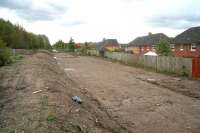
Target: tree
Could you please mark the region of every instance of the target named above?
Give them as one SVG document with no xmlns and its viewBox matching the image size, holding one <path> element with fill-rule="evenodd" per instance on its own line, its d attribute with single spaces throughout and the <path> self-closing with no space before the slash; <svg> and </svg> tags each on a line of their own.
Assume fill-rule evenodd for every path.
<svg viewBox="0 0 200 133">
<path fill-rule="evenodd" d="M 2 40 L 3 41 L 5 42 L 7 47 L 18 49 L 20 48 L 21 49 L 51 49 L 51 46 L 48 39 L 45 35 L 37 35 L 26 31 L 22 26 L 18 25 L 13 25 L 11 22 L 0 19 L 0 36 Z"/>
<path fill-rule="evenodd" d="M 5 48 L 6 47 L 6 43 L 0 38 L 0 49 Z"/>
<path fill-rule="evenodd" d="M 11 53 L 11 49 L 10 49 L 6 47 L 6 43 L 0 38 L 0 66 L 7 64 L 11 62 L 11 57 L 10 59 Z"/>
<path fill-rule="evenodd" d="M 75 43 L 73 39 L 71 37 L 70 40 L 68 44 L 68 50 L 72 52 L 74 52 L 75 48 Z"/>
<path fill-rule="evenodd" d="M 66 44 L 61 40 L 57 41 L 53 46 L 53 48 L 58 49 L 65 49 L 66 48 Z"/>
<path fill-rule="evenodd" d="M 164 56 L 168 56 L 172 54 L 172 53 L 169 42 L 163 39 L 162 38 L 159 42 L 159 44 L 157 46 L 156 50 L 158 54 Z"/>
</svg>

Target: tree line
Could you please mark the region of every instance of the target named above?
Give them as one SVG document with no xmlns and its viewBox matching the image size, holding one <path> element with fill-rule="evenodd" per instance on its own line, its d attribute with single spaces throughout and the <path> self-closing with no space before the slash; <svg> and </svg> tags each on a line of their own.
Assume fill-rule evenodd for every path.
<svg viewBox="0 0 200 133">
<path fill-rule="evenodd" d="M 74 51 L 77 47 L 73 39 L 71 37 L 69 43 L 65 43 L 61 40 L 57 41 L 55 44 L 54 43 L 52 47 L 55 49 L 61 49 L 69 51 L 74 52 Z"/>
<path fill-rule="evenodd" d="M 6 21 L 0 18 L 0 40 L 4 42 L 2 43 L 5 43 L 6 47 L 17 49 L 51 49 L 51 46 L 48 37 L 44 35 L 37 35 L 33 33 L 29 32 L 26 31 L 23 27 L 19 25 L 15 25 L 10 22 L 11 21 Z"/>
</svg>

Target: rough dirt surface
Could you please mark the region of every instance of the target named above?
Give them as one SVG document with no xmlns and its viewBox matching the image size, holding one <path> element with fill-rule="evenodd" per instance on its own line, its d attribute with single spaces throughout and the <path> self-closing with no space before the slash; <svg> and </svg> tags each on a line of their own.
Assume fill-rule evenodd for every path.
<svg viewBox="0 0 200 133">
<path fill-rule="evenodd" d="M 81 88 L 71 79 L 65 74 L 64 70 L 59 67 L 56 60 L 50 53 L 44 51 L 30 55 L 24 55 L 24 58 L 20 61 L 10 66 L 1 67 L 0 70 L 0 133 L 67 133 L 65 132 L 74 133 L 91 133 L 90 130 L 100 133 L 125 133 L 130 131 L 128 129 L 116 121 L 114 119 L 110 114 L 107 109 L 102 106 L 100 102 L 88 92 Z M 83 103 L 79 104 L 72 101 L 71 97 L 76 95 L 79 96 L 83 99 Z"/>
<path fill-rule="evenodd" d="M 99 58 L 80 56 L 62 53 L 58 53 L 54 55 L 44 50 L 39 52 L 33 52 L 31 55 L 25 54 L 22 60 L 14 64 L 0 68 L 0 133 L 90 133 L 94 132 L 99 133 L 187 133 L 200 133 L 200 82 L 196 80 L 191 80 L 184 78 L 168 76 L 161 74 L 150 72 L 144 70 L 115 63 Z M 76 95 L 80 96 L 84 103 L 79 104 L 72 101 L 71 97 Z"/>
<path fill-rule="evenodd" d="M 67 54 L 59 53 L 55 55 L 60 66 L 66 73 L 68 78 L 69 78 L 76 84 L 80 86 L 79 88 L 83 88 L 83 91 L 91 93 L 106 109 L 109 113 L 111 118 L 124 127 L 130 132 L 135 133 L 200 133 L 200 81 L 196 80 L 190 80 L 185 78 L 169 76 L 162 74 L 146 71 L 143 69 L 136 68 L 109 61 L 104 59 L 84 56 L 74 56 Z M 123 131 L 117 131 L 123 133 Z"/>
</svg>

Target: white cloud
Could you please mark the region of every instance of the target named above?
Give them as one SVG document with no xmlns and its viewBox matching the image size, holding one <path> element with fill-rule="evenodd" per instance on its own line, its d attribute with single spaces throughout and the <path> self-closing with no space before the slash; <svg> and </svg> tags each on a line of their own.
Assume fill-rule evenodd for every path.
<svg viewBox="0 0 200 133">
<path fill-rule="evenodd" d="M 170 36 L 174 36 L 185 29 L 178 27 L 178 25 L 172 26 L 179 20 L 170 20 L 170 23 L 167 23 L 167 21 L 163 22 L 163 17 L 178 16 L 193 16 L 194 13 L 197 17 L 200 13 L 200 9 L 197 7 L 199 2 L 196 0 L 170 0 L 166 1 L 156 0 L 39 0 L 32 0 L 32 4 L 30 8 L 34 11 L 38 11 L 37 14 L 41 12 L 41 16 L 35 18 L 33 13 L 24 12 L 24 14 L 29 15 L 34 19 L 31 22 L 27 17 L 20 16 L 17 13 L 16 9 L 5 8 L 0 8 L 0 16 L 4 18 L 8 19 L 15 23 L 17 22 L 21 24 L 29 31 L 40 34 L 46 34 L 50 39 L 52 43 L 60 39 L 68 41 L 70 37 L 74 38 L 76 42 L 93 41 L 99 41 L 103 38 L 117 38 L 120 42 L 124 43 L 128 43 L 136 37 L 145 35 L 149 32 L 163 32 Z M 46 12 L 51 19 L 41 19 Z M 187 23 L 187 26 L 194 26 L 194 23 Z M 186 26 L 184 22 L 182 27 Z M 192 22 L 194 18 L 190 18 Z M 199 21 L 195 23 L 197 25 Z M 17 1 L 15 0 L 9 0 L 12 1 Z"/>
</svg>

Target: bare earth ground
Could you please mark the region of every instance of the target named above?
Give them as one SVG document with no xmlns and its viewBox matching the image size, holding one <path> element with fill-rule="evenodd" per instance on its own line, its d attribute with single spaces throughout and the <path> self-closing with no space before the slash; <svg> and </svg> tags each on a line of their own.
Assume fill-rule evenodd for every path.
<svg viewBox="0 0 200 133">
<path fill-rule="evenodd" d="M 82 56 L 74 56 L 69 54 L 61 53 L 54 54 L 58 58 L 54 59 L 52 54 L 45 51 L 30 55 L 25 55 L 21 61 L 10 66 L 0 67 L 0 133 L 80 133 L 92 133 L 88 130 L 92 130 L 98 133 L 189 133 L 200 133 L 200 81 L 189 80 L 146 71 L 145 70 L 123 65 L 98 58 Z M 83 104 L 74 103 L 70 98 L 75 95 L 81 96 Z"/>
<path fill-rule="evenodd" d="M 92 95 L 98 99 L 106 108 L 113 118 L 119 123 L 125 127 L 131 132 L 136 133 L 200 133 L 200 81 L 190 80 L 185 78 L 181 78 L 169 76 L 152 72 L 145 71 L 144 69 L 140 69 L 123 65 L 98 58 L 84 56 L 78 57 L 60 53 L 56 55 L 58 63 L 65 71 L 68 77 L 81 87 L 92 93 Z"/>
<path fill-rule="evenodd" d="M 0 68 L 0 133 L 69 133 L 91 133 L 90 130 L 94 130 L 99 133 L 124 132 L 128 132 L 128 130 L 113 119 L 112 118 L 107 111 L 99 102 L 88 93 L 82 92 L 76 85 L 72 80 L 67 77 L 63 70 L 60 69 L 56 61 L 50 53 L 40 53 L 42 52 L 31 55 L 25 55 L 23 60 L 13 65 Z M 74 103 L 70 98 L 75 95 L 79 95 L 83 99 L 84 103 L 80 104 Z M 37 93 L 33 93 L 37 91 L 41 91 Z"/>
</svg>

